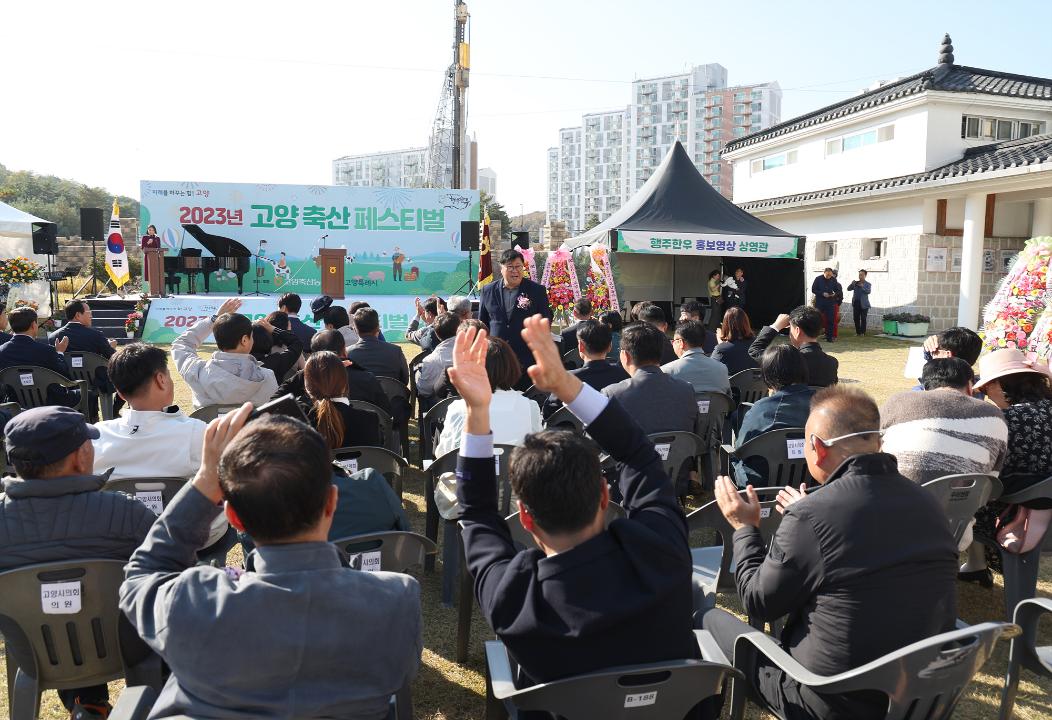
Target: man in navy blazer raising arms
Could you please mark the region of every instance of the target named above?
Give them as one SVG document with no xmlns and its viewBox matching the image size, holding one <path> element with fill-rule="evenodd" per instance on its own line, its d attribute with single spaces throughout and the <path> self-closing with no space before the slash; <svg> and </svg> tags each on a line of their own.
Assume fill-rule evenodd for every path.
<svg viewBox="0 0 1052 720">
<path fill-rule="evenodd" d="M 479 320 L 487 326 L 491 336 L 498 337 L 509 343 L 520 362 L 524 371 L 533 363 L 533 355 L 521 335 L 524 320 L 537 313 L 551 320 L 552 314 L 549 306 L 547 292 L 544 286 L 525 278 L 525 263 L 523 255 L 514 249 L 509 249 L 500 256 L 501 279 L 483 286 L 480 297 Z M 524 375 L 523 383 L 530 384 Z"/>
</svg>

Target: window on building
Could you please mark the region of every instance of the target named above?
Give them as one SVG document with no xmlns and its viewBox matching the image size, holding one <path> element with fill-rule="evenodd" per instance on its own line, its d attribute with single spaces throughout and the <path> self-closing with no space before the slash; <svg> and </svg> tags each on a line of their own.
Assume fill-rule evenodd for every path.
<svg viewBox="0 0 1052 720">
<path fill-rule="evenodd" d="M 745 113 L 745 105 L 742 103 L 738 103 L 733 105 L 733 113 Z"/>
<path fill-rule="evenodd" d="M 888 125 L 827 140 L 825 144 L 825 152 L 827 156 L 834 155 L 883 142 L 894 140 L 894 125 Z"/>
<path fill-rule="evenodd" d="M 734 128 L 732 133 L 734 137 L 743 137 L 745 134 L 745 129 L 739 126 Z"/>
<path fill-rule="evenodd" d="M 836 259 L 837 247 L 837 241 L 817 241 L 815 244 L 815 261 L 822 262 Z"/>
<path fill-rule="evenodd" d="M 750 165 L 752 174 L 770 170 L 797 162 L 798 154 L 798 150 L 791 150 L 786 152 L 776 154 L 752 160 Z"/>
<path fill-rule="evenodd" d="M 753 124 L 755 125 L 751 125 L 750 130 L 751 133 L 756 133 L 761 131 L 762 127 L 758 124 Z"/>
<path fill-rule="evenodd" d="M 713 107 L 710 112 L 714 116 L 722 116 L 722 112 L 723 108 L 721 107 Z"/>
<path fill-rule="evenodd" d="M 741 125 L 745 124 L 745 119 L 743 115 L 733 115 L 733 123 L 736 125 Z"/>
<path fill-rule="evenodd" d="M 885 258 L 887 251 L 887 238 L 868 238 L 863 240 L 862 249 L 862 255 L 861 259 L 868 260 Z"/>
<path fill-rule="evenodd" d="M 714 186 L 719 186 L 721 178 L 719 174 L 715 174 L 710 176 L 709 181 Z"/>
<path fill-rule="evenodd" d="M 962 120 L 961 137 L 968 139 L 1005 140 L 1023 138 L 1042 133 L 1044 124 L 1038 121 L 963 115 Z"/>
<path fill-rule="evenodd" d="M 734 102 L 741 102 L 745 100 L 748 94 L 744 92 L 736 92 L 733 97 Z"/>
<path fill-rule="evenodd" d="M 751 105 L 752 112 L 760 112 L 762 109 L 762 103 L 754 100 Z"/>
</svg>

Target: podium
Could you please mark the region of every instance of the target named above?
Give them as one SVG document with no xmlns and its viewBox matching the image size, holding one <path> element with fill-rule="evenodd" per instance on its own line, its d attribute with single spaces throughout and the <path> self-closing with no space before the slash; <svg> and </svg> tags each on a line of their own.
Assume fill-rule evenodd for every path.
<svg viewBox="0 0 1052 720">
<path fill-rule="evenodd" d="M 148 248 L 143 250 L 144 256 L 144 271 L 149 283 L 149 294 L 153 297 L 163 297 L 165 290 L 164 253 L 164 248 Z"/>
<path fill-rule="evenodd" d="M 321 248 L 316 260 L 321 272 L 321 293 L 336 299 L 341 299 L 345 298 L 344 283 L 344 271 L 346 250 L 342 248 Z"/>
</svg>

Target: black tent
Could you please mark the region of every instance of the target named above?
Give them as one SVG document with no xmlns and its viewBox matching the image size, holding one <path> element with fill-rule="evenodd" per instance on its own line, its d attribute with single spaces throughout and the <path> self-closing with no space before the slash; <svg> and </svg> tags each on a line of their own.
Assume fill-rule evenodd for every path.
<svg viewBox="0 0 1052 720">
<path fill-rule="evenodd" d="M 607 243 L 615 254 L 627 301 L 650 299 L 678 304 L 683 297 L 706 296 L 704 282 L 710 269 L 723 269 L 728 274 L 741 267 L 748 282 L 746 308 L 754 324 L 771 322 L 776 315 L 800 304 L 805 296 L 801 238 L 758 219 L 723 197 L 702 177 L 681 144 L 677 140 L 652 175 L 631 199 L 606 221 L 565 243 L 572 249 L 597 243 Z"/>
</svg>

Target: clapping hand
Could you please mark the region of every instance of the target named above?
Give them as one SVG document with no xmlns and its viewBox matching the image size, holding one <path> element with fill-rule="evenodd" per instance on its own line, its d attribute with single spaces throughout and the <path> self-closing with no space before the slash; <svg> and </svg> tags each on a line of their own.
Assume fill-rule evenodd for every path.
<svg viewBox="0 0 1052 720">
<path fill-rule="evenodd" d="M 55 342 L 55 350 L 59 353 L 64 353 L 68 347 L 69 343 L 69 336 L 64 336 Z"/>
<path fill-rule="evenodd" d="M 807 484 L 801 484 L 799 489 L 787 486 L 778 492 L 777 499 L 777 503 L 776 508 L 779 513 L 784 514 L 785 510 L 792 504 L 801 500 L 806 496 L 807 488 Z"/>
<path fill-rule="evenodd" d="M 470 410 L 488 410 L 492 394 L 492 390 L 486 367 L 486 360 L 489 344 L 487 330 L 470 327 L 466 331 L 458 333 L 455 340 L 453 355 L 453 365 L 448 371 L 450 380 Z"/>
<path fill-rule="evenodd" d="M 760 513 L 760 503 L 757 495 L 751 484 L 746 486 L 746 498 L 741 496 L 736 486 L 727 476 L 721 476 L 716 479 L 715 490 L 716 500 L 722 513 L 734 530 L 747 526 L 759 527 Z"/>
<path fill-rule="evenodd" d="M 253 409 L 252 403 L 245 403 L 235 411 L 210 422 L 205 430 L 203 444 L 201 464 L 193 481 L 194 486 L 213 502 L 218 503 L 223 499 L 219 483 L 218 468 L 222 453 L 243 427 Z"/>
<path fill-rule="evenodd" d="M 229 298 L 218 309 L 216 314 L 217 316 L 229 313 L 235 313 L 242 306 L 242 301 L 237 298 Z"/>
<path fill-rule="evenodd" d="M 790 321 L 790 316 L 784 313 L 779 315 L 772 326 L 771 326 L 774 330 L 779 332 L 789 327 Z"/>
<path fill-rule="evenodd" d="M 534 362 L 526 371 L 537 389 L 555 394 L 562 402 L 567 404 L 575 399 L 579 393 L 582 385 L 580 380 L 567 372 L 563 365 L 558 346 L 552 341 L 550 321 L 539 314 L 535 314 L 524 321 L 524 328 L 521 334 L 533 354 Z"/>
</svg>

